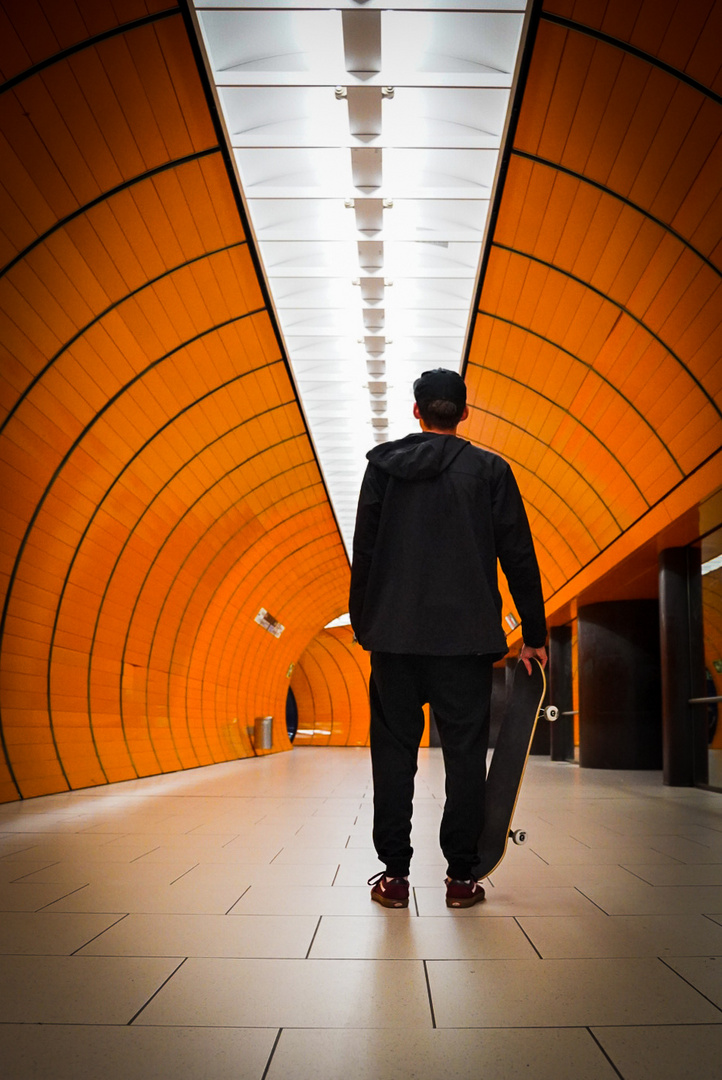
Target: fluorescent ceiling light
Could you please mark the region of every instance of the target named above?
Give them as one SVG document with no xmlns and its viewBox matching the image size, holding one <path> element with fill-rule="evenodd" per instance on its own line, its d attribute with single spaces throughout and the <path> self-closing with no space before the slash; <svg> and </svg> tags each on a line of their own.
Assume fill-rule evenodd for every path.
<svg viewBox="0 0 722 1080">
<path fill-rule="evenodd" d="M 370 446 L 419 429 L 412 416 L 412 383 L 425 369 L 440 366 L 460 370 L 485 228 L 525 14 L 524 0 L 446 0 L 359 4 L 353 0 L 224 0 L 195 0 L 196 14 L 260 256 L 306 418 L 346 546 L 350 553 L 358 491 Z"/>
</svg>

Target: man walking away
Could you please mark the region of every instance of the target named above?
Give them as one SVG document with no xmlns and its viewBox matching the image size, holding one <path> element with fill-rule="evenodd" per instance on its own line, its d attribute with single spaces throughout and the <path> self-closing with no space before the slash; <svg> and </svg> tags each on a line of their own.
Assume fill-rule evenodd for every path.
<svg viewBox="0 0 722 1080">
<path fill-rule="evenodd" d="M 449 907 L 468 907 L 484 899 L 484 888 L 474 879 L 478 842 L 484 826 L 484 794 L 493 662 L 507 654 L 497 577 L 497 562 L 503 567 L 521 621 L 524 643 L 519 657 L 530 672 L 532 656 L 546 664 L 546 629 L 540 576 L 526 513 L 510 466 L 501 458 L 456 436 L 457 425 L 468 417 L 465 382 L 457 372 L 435 368 L 415 381 L 413 415 L 420 422 L 421 432 L 372 448 L 361 489 L 354 538 L 349 610 L 355 637 L 371 654 L 370 702 L 371 712 L 370 738 L 374 794 L 373 844 L 386 870 L 370 880 L 372 900 L 389 907 L 408 907 L 412 801 L 425 702 L 433 709 L 441 741 L 446 777 L 446 795 L 439 840 L 447 862 L 446 901 Z"/>
</svg>

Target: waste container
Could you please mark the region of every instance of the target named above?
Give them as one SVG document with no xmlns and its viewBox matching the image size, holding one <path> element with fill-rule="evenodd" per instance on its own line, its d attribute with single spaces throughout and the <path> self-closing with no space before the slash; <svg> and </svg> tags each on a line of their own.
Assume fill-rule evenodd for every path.
<svg viewBox="0 0 722 1080">
<path fill-rule="evenodd" d="M 273 716 L 266 716 L 264 717 L 256 717 L 254 723 L 254 746 L 256 750 L 268 750 L 272 748 L 272 728 Z"/>
</svg>

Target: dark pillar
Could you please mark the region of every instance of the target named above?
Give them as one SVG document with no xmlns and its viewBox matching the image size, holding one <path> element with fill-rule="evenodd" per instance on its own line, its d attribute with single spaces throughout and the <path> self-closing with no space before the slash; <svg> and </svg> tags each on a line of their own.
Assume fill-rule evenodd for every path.
<svg viewBox="0 0 722 1080">
<path fill-rule="evenodd" d="M 700 551 L 692 548 L 670 548 L 660 552 L 659 560 L 660 624 L 664 783 L 671 786 L 692 786 L 695 782 L 706 783 L 708 778 L 708 754 L 705 705 L 689 705 L 689 698 L 705 696 L 705 676 L 702 631 L 702 599 L 700 565 Z"/>
<path fill-rule="evenodd" d="M 558 707 L 559 717 L 551 726 L 551 759 L 557 761 L 574 760 L 574 731 L 572 669 L 572 630 L 570 626 L 559 626 L 550 628 L 549 639 L 549 662 L 548 667 L 549 703 Z"/>
<path fill-rule="evenodd" d="M 636 600 L 590 604 L 578 610 L 580 762 L 581 767 L 623 769 L 657 769 L 662 767 L 662 747 L 658 602 L 653 600 Z"/>
</svg>

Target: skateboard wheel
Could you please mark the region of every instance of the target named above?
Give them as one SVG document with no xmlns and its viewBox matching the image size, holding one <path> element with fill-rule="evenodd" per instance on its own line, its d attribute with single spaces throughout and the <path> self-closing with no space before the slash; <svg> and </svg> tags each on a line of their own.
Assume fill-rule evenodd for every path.
<svg viewBox="0 0 722 1080">
<path fill-rule="evenodd" d="M 518 845 L 522 845 L 526 843 L 527 839 L 527 834 L 525 830 L 515 830 L 510 832 L 510 836 L 514 844 Z"/>
<path fill-rule="evenodd" d="M 552 722 L 558 720 L 559 711 L 557 706 L 552 705 L 547 707 L 544 711 L 544 715 L 547 720 Z"/>
</svg>

